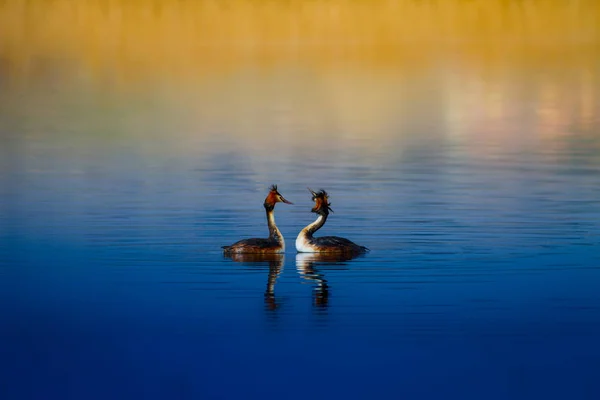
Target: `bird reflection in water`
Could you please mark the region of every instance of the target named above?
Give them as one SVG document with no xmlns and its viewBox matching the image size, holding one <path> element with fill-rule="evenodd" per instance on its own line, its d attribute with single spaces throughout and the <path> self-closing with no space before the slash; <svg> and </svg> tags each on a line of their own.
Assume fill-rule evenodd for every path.
<svg viewBox="0 0 600 400">
<path fill-rule="evenodd" d="M 224 257 L 231 258 L 233 261 L 254 266 L 264 266 L 268 265 L 269 269 L 267 284 L 264 296 L 265 305 L 268 310 L 276 310 L 280 305 L 276 300 L 274 288 L 276 281 L 283 269 L 284 261 L 284 254 L 279 254 L 240 253 L 227 255 Z"/>
<path fill-rule="evenodd" d="M 296 268 L 301 277 L 310 282 L 315 283 L 314 292 L 314 306 L 318 308 L 327 308 L 329 303 L 329 296 L 330 292 L 328 283 L 323 274 L 319 270 L 316 266 L 336 265 L 340 266 L 344 262 L 360 256 L 360 255 L 325 253 L 298 253 L 296 256 Z"/>
</svg>

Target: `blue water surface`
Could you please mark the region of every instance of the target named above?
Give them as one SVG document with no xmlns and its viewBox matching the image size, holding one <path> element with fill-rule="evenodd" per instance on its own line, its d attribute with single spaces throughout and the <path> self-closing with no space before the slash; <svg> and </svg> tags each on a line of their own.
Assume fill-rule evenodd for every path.
<svg viewBox="0 0 600 400">
<path fill-rule="evenodd" d="M 268 73 L 249 71 L 198 87 L 159 85 L 132 94 L 86 82 L 38 83 L 2 98 L 0 113 L 0 399 L 189 399 L 318 398 L 600 399 L 600 147 L 600 119 L 586 110 L 600 109 L 600 90 L 582 100 L 581 87 L 572 84 L 579 69 L 541 78 L 507 68 L 492 76 L 437 68 L 410 79 L 357 70 L 321 80 L 294 67 Z M 350 261 L 295 254 L 295 235 L 314 218 L 308 187 L 328 190 L 334 212 L 319 234 L 344 236 L 372 250 Z M 262 203 L 272 182 L 295 205 L 277 204 L 275 217 L 288 245 L 284 256 L 267 258 L 223 257 L 220 247 L 244 238 L 268 235 Z M 328 79 L 345 82 L 343 91 L 323 90 Z M 544 98 L 548 86 L 560 95 Z"/>
</svg>

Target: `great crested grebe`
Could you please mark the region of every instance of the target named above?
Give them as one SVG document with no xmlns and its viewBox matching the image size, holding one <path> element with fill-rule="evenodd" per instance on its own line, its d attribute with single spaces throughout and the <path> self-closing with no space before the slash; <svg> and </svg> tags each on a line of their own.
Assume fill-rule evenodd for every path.
<svg viewBox="0 0 600 400">
<path fill-rule="evenodd" d="M 324 225 L 328 217 L 330 211 L 333 211 L 328 200 L 328 195 L 323 189 L 317 193 L 308 188 L 312 195 L 312 200 L 315 201 L 315 206 L 310 210 L 318 215 L 317 219 L 312 223 L 305 227 L 299 234 L 296 240 L 296 248 L 298 252 L 313 253 L 335 253 L 360 254 L 369 251 L 366 247 L 358 245 L 347 239 L 335 236 L 326 236 L 314 239 L 313 234 Z"/>
<path fill-rule="evenodd" d="M 268 239 L 258 238 L 253 238 L 241 240 L 229 246 L 222 246 L 224 255 L 248 253 L 258 253 L 262 254 L 273 253 L 283 253 L 285 250 L 285 244 L 283 236 L 275 224 L 274 209 L 276 203 L 281 202 L 288 204 L 293 204 L 281 196 L 277 189 L 277 185 L 272 185 L 268 194 L 264 202 L 264 207 L 266 211 L 269 234 Z"/>
</svg>

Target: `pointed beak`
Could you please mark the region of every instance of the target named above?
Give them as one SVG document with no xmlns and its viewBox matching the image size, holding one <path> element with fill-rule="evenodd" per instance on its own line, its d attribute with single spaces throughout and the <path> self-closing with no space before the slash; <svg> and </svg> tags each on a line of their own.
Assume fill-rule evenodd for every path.
<svg viewBox="0 0 600 400">
<path fill-rule="evenodd" d="M 316 193 L 311 189 L 307 187 L 307 188 L 312 195 L 315 196 L 316 196 Z"/>
<path fill-rule="evenodd" d="M 283 196 L 279 195 L 280 200 L 284 203 L 289 204 L 293 204 L 293 203 L 285 199 Z"/>
</svg>

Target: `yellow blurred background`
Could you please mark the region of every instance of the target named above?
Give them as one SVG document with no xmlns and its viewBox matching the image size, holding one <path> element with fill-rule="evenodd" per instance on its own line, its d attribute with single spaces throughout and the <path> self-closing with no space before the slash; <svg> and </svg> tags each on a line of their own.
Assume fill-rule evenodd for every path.
<svg viewBox="0 0 600 400">
<path fill-rule="evenodd" d="M 509 61 L 526 63 L 575 61 L 579 58 L 597 57 L 600 32 L 600 3 L 592 0 L 567 1 L 545 0 L 325 0 L 321 1 L 283 0 L 196 0 L 1 0 L 0 5 L 0 57 L 2 68 L 12 76 L 26 74 L 40 61 L 64 62 L 97 74 L 109 69 L 121 79 L 136 79 L 164 73 L 199 76 L 227 71 L 246 63 L 265 67 L 288 62 L 325 66 L 348 61 L 383 67 L 400 65 L 417 67 L 441 57 L 452 57 L 468 63 Z"/>
<path fill-rule="evenodd" d="M 0 108 L 0 115 L 32 132 L 43 131 L 48 121 L 54 121 L 63 132 L 105 131 L 139 132 L 140 137 L 178 131 L 182 138 L 168 141 L 168 146 L 181 146 L 181 151 L 196 147 L 199 139 L 207 149 L 219 140 L 262 156 L 276 146 L 282 154 L 291 154 L 299 148 L 310 147 L 323 131 L 329 134 L 332 151 L 344 144 L 345 153 L 376 160 L 390 148 L 401 148 L 409 135 L 424 141 L 441 142 L 440 138 L 425 137 L 425 132 L 444 132 L 450 142 L 462 143 L 468 152 L 479 155 L 495 151 L 494 146 L 563 146 L 554 139 L 574 130 L 591 133 L 597 124 L 596 112 L 600 99 L 600 3 L 593 0 L 321 0 L 226 0 L 0 0 L 0 89 Z M 271 143 L 268 149 L 256 138 L 266 136 Z"/>
</svg>

